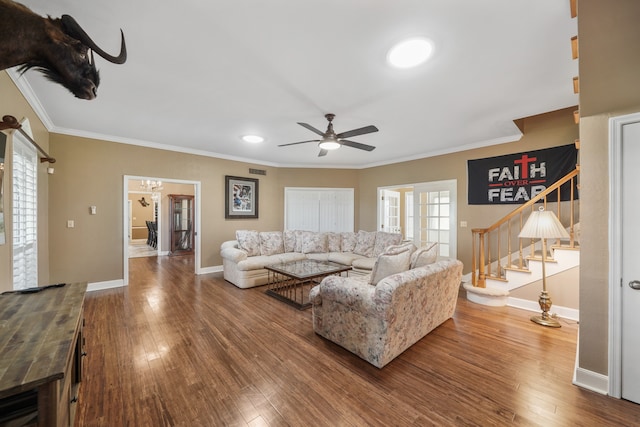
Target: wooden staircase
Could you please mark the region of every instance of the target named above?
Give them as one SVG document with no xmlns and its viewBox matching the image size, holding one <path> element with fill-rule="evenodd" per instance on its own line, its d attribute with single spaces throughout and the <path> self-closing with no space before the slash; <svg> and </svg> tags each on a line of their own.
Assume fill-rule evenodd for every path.
<svg viewBox="0 0 640 427">
<path fill-rule="evenodd" d="M 579 228 L 579 213 L 576 202 L 575 191 L 579 171 L 578 167 L 548 188 L 489 227 L 472 230 L 473 248 L 471 281 L 464 284 L 469 300 L 482 304 L 496 306 L 506 305 L 511 290 L 542 279 L 541 266 L 542 256 L 545 256 L 546 272 L 548 277 L 579 265 L 579 246 L 576 238 Z M 547 210 L 552 210 L 568 231 L 570 238 L 566 240 L 547 241 L 548 254 L 542 254 L 540 241 L 535 242 L 531 239 L 522 239 L 517 237 L 530 213 L 541 205 Z M 561 201 L 561 191 L 569 187 L 570 200 Z M 555 195 L 555 202 L 549 202 L 550 195 Z"/>
</svg>

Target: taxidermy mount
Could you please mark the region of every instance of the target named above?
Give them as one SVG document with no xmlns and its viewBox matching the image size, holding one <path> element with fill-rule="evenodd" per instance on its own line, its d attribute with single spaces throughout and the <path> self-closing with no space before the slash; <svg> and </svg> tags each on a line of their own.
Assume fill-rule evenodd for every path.
<svg viewBox="0 0 640 427">
<path fill-rule="evenodd" d="M 19 65 L 18 70 L 23 73 L 30 69 L 41 71 L 49 80 L 62 85 L 79 98 L 90 100 L 96 98 L 99 81 L 99 74 L 94 61 L 93 52 L 112 63 L 121 64 L 126 61 L 127 54 L 124 35 L 121 29 L 121 49 L 118 56 L 110 55 L 98 47 L 71 15 L 63 15 L 59 18 L 43 17 L 33 12 L 22 4 L 7 0 L 0 0 L 0 18 L 2 22 L 0 26 L 0 70 Z"/>
</svg>

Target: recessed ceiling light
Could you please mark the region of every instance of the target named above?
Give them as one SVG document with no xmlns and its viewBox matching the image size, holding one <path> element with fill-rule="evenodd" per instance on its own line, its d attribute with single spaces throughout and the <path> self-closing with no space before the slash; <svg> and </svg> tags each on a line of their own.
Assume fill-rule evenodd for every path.
<svg viewBox="0 0 640 427">
<path fill-rule="evenodd" d="M 241 138 L 246 142 L 253 143 L 260 143 L 264 141 L 264 138 L 260 136 L 256 135 L 245 135 Z"/>
<path fill-rule="evenodd" d="M 433 44 L 429 39 L 423 38 L 412 38 L 403 41 L 397 44 L 391 49 L 387 55 L 387 61 L 393 66 L 397 68 L 409 68 L 414 67 L 423 63 L 430 57 L 433 51 Z"/>
</svg>

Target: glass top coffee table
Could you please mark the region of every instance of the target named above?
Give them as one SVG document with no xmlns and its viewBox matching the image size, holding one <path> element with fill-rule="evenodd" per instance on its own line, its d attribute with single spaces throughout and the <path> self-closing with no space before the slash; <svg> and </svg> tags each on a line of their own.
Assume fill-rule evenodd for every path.
<svg viewBox="0 0 640 427">
<path fill-rule="evenodd" d="M 308 259 L 264 266 L 269 273 L 268 289 L 266 293 L 299 309 L 310 307 L 309 294 L 310 289 L 321 281 L 324 277 L 350 271 L 352 267 L 332 262 Z"/>
</svg>

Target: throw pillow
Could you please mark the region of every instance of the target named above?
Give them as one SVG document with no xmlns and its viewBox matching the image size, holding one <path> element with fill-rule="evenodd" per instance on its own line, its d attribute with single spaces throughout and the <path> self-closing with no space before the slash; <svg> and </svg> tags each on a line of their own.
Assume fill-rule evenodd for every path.
<svg viewBox="0 0 640 427">
<path fill-rule="evenodd" d="M 252 230 L 236 230 L 236 239 L 238 243 L 239 248 L 247 252 L 247 256 L 259 256 L 261 252 L 260 251 L 260 239 L 258 231 Z"/>
<path fill-rule="evenodd" d="M 305 231 L 297 230 L 295 232 L 295 245 L 294 252 L 301 253 L 302 253 L 303 235 L 304 232 L 305 234 Z"/>
<path fill-rule="evenodd" d="M 373 256 L 377 256 L 385 252 L 386 248 L 393 245 L 397 245 L 401 242 L 402 238 L 402 234 L 398 233 L 391 233 L 379 231 L 376 234 Z"/>
<path fill-rule="evenodd" d="M 353 232 L 345 232 L 341 233 L 342 240 L 341 244 L 342 244 L 341 248 L 342 252 L 353 252 L 355 248 L 357 241 L 357 234 Z"/>
<path fill-rule="evenodd" d="M 417 250 L 416 246 L 411 242 L 408 242 L 396 245 L 392 245 L 386 248 L 384 252 L 382 253 L 387 254 L 396 254 L 402 252 L 403 252 L 408 249 L 411 253 L 412 254 Z"/>
<path fill-rule="evenodd" d="M 375 246 L 376 232 L 368 232 L 360 230 L 357 234 L 357 242 L 355 247 L 353 253 L 367 257 L 373 256 L 374 246 Z"/>
<path fill-rule="evenodd" d="M 327 237 L 328 251 L 331 252 L 340 252 L 341 250 L 341 242 L 342 238 L 340 233 L 333 232 L 329 232 L 328 234 L 327 232 Z"/>
<path fill-rule="evenodd" d="M 327 238 L 326 233 L 321 232 L 303 231 L 302 234 L 302 253 L 323 253 L 327 252 Z"/>
<path fill-rule="evenodd" d="M 437 259 L 438 253 L 438 243 L 437 242 L 433 243 L 428 243 L 424 246 L 418 249 L 412 254 L 411 261 L 411 269 L 420 267 L 434 263 Z"/>
<path fill-rule="evenodd" d="M 410 246 L 406 245 L 402 250 L 396 250 L 395 253 L 384 253 L 378 256 L 371 273 L 370 280 L 370 285 L 376 285 L 379 281 L 388 276 L 408 270 L 410 265 L 412 251 Z"/>
<path fill-rule="evenodd" d="M 285 230 L 283 233 L 283 239 L 284 251 L 287 252 L 295 252 L 296 242 L 296 231 L 292 230 Z"/>
<path fill-rule="evenodd" d="M 260 240 L 260 249 L 261 255 L 265 256 L 284 253 L 283 233 L 279 231 L 272 231 L 270 232 L 259 232 Z"/>
</svg>

